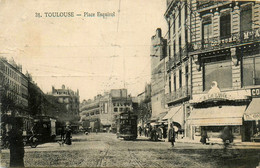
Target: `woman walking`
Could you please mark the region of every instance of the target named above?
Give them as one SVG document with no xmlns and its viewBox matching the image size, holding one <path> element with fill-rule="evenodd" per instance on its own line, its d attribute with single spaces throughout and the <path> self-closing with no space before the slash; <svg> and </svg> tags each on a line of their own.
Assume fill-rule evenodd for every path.
<svg viewBox="0 0 260 168">
<path fill-rule="evenodd" d="M 72 136 L 71 135 L 72 131 L 69 125 L 67 125 L 65 131 L 65 142 L 64 143 L 68 145 L 71 145 L 72 144 L 71 140 Z"/>
</svg>

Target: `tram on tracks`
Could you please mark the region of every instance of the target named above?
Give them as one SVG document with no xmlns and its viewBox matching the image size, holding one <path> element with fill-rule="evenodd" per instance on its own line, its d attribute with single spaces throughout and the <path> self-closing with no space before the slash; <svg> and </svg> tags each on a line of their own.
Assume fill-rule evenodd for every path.
<svg viewBox="0 0 260 168">
<path fill-rule="evenodd" d="M 126 111 L 128 112 L 123 112 L 118 115 L 117 118 L 116 122 L 117 124 L 117 138 L 123 138 L 125 140 L 135 140 L 137 137 L 137 115 L 136 115 L 131 111 Z"/>
</svg>

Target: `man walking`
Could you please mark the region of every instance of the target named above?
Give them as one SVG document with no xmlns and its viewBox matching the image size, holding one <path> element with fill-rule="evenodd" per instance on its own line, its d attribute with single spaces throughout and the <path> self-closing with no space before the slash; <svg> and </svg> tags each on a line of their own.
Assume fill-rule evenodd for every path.
<svg viewBox="0 0 260 168">
<path fill-rule="evenodd" d="M 175 130 L 173 124 L 174 123 L 170 124 L 169 134 L 168 141 L 171 142 L 172 146 L 173 147 L 174 147 L 175 139 Z"/>
</svg>

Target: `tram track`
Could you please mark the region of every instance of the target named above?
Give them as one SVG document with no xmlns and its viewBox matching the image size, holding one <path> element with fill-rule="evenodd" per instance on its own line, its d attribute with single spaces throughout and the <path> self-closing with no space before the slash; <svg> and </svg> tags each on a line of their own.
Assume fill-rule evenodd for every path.
<svg viewBox="0 0 260 168">
<path fill-rule="evenodd" d="M 106 150 L 105 149 L 105 153 L 98 161 L 96 167 L 104 167 L 107 165 L 102 165 L 105 163 L 103 162 L 108 155 L 108 153 L 110 149 L 110 145 L 108 143 L 108 146 Z"/>
<path fill-rule="evenodd" d="M 128 151 L 130 155 L 132 161 L 134 161 L 134 163 L 138 166 L 136 167 L 143 168 L 144 167 L 141 163 L 137 157 L 133 152 L 133 150 L 132 152 L 129 148 Z"/>
</svg>

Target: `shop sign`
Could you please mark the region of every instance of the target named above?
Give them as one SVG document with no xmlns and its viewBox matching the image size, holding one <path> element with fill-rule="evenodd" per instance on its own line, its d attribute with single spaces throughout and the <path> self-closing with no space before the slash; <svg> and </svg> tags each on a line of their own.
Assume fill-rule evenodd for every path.
<svg viewBox="0 0 260 168">
<path fill-rule="evenodd" d="M 201 101 L 203 102 L 204 101 L 210 101 L 219 100 L 224 100 L 222 99 L 227 100 L 231 99 L 231 95 L 229 95 L 225 93 L 210 93 L 212 94 L 208 94 L 201 97 Z"/>
<path fill-rule="evenodd" d="M 251 89 L 251 96 L 254 97 L 260 97 L 260 88 L 255 88 Z"/>
</svg>

